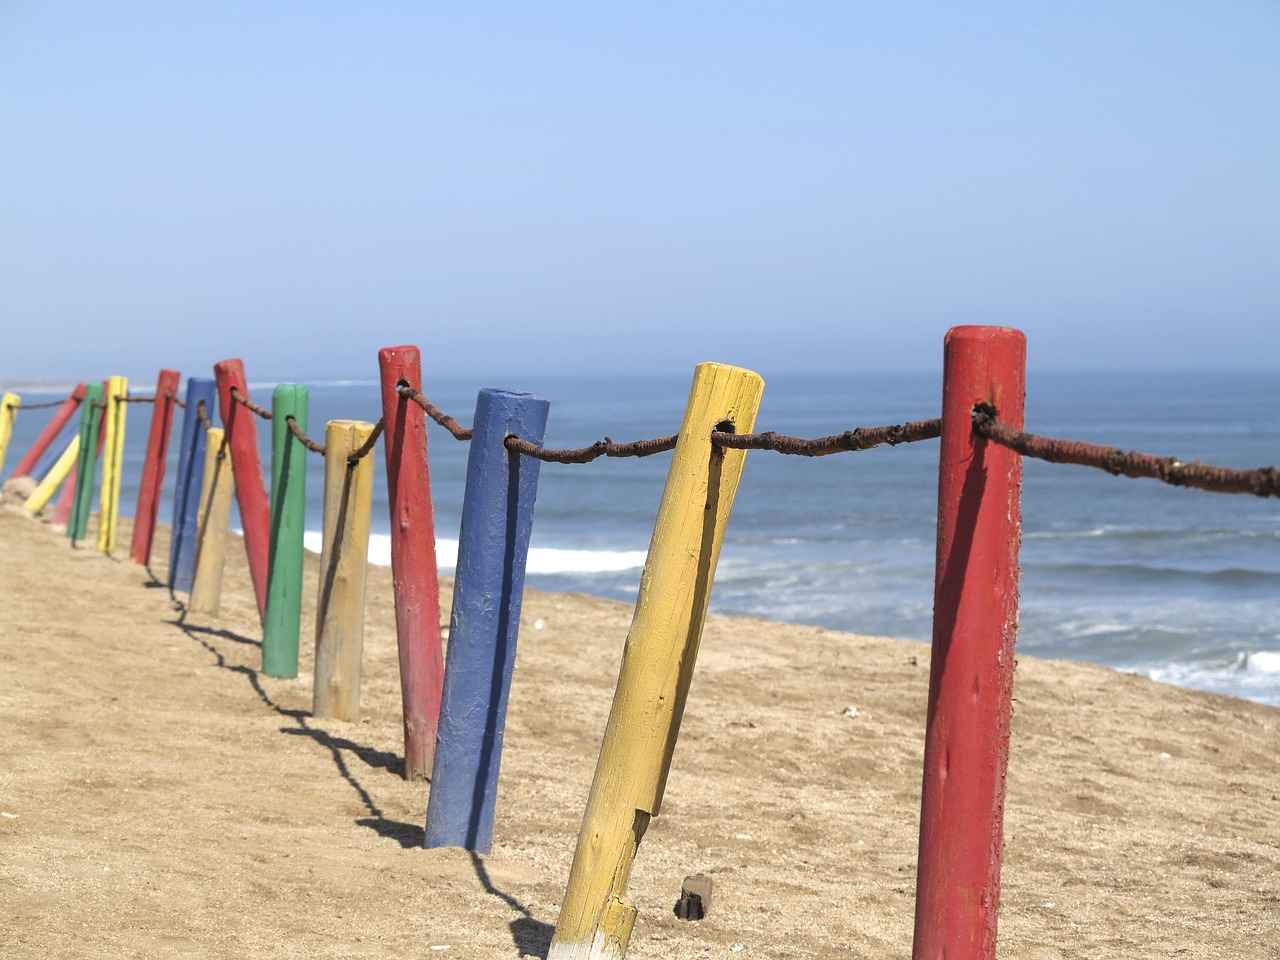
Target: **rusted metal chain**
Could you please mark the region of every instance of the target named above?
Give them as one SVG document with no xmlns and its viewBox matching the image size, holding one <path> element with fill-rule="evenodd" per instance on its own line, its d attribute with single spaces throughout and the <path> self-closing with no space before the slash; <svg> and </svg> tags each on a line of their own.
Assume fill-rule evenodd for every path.
<svg viewBox="0 0 1280 960">
<path fill-rule="evenodd" d="M 268 420 L 272 419 L 272 412 L 251 401 L 246 397 L 241 396 L 237 388 L 233 385 L 230 389 L 230 395 L 234 401 L 244 406 L 262 418 Z"/>
<path fill-rule="evenodd" d="M 132 403 L 155 403 L 157 398 L 154 396 L 116 396 L 117 402 Z"/>
<path fill-rule="evenodd" d="M 1161 457 L 1078 441 L 1049 438 L 1020 431 L 996 419 L 997 411 L 988 405 L 980 405 L 974 410 L 973 427 L 975 434 L 1007 447 L 1023 455 L 1055 463 L 1067 463 L 1098 468 L 1112 474 L 1135 478 L 1144 477 L 1158 479 L 1167 484 L 1223 493 L 1246 493 L 1261 497 L 1280 497 L 1280 472 L 1273 466 L 1250 470 L 1240 470 L 1203 464 L 1197 461 L 1184 463 L 1175 457 Z"/>
<path fill-rule="evenodd" d="M 375 449 L 377 441 L 385 428 L 385 420 L 380 419 L 375 425 L 365 443 L 358 449 L 349 453 L 347 459 L 350 464 L 357 463 Z M 285 422 L 292 435 L 310 451 L 322 455 L 327 455 L 327 446 L 314 441 L 305 434 L 298 425 L 293 415 L 287 415 Z"/>
<path fill-rule="evenodd" d="M 164 396 L 175 403 L 179 408 L 186 408 L 186 401 L 179 397 L 171 390 L 166 390 Z"/>
<path fill-rule="evenodd" d="M 312 452 L 322 455 L 326 455 L 326 445 L 318 443 L 307 436 L 298 425 L 294 416 L 290 414 L 285 417 L 286 425 L 293 436 L 301 442 L 305 448 Z"/>
<path fill-rule="evenodd" d="M 643 457 L 672 450 L 676 446 L 677 435 L 619 444 L 607 437 L 586 447 L 574 449 L 544 449 L 516 436 L 507 436 L 503 445 L 509 450 L 547 462 L 577 464 L 590 462 L 600 457 Z"/>
<path fill-rule="evenodd" d="M 208 415 L 206 401 L 202 399 L 197 402 L 197 415 L 199 420 L 206 429 L 211 429 L 213 425 Z"/>
<path fill-rule="evenodd" d="M 91 406 L 96 409 L 104 411 L 108 410 L 108 404 L 107 400 L 101 400 L 97 401 L 92 401 Z"/>
<path fill-rule="evenodd" d="M 6 403 L 5 407 L 11 409 L 24 409 L 31 410 L 47 408 L 58 407 L 66 402 L 65 398 L 62 400 L 51 401 L 39 403 L 26 403 L 22 402 L 14 403 Z"/>
<path fill-rule="evenodd" d="M 385 428 L 385 420 L 380 418 L 374 427 L 364 444 L 359 448 L 348 455 L 348 462 L 351 464 L 357 463 L 375 449 L 377 441 Z"/>
<path fill-rule="evenodd" d="M 934 419 L 880 427 L 860 428 L 837 435 L 812 439 L 795 438 L 772 432 L 739 435 L 724 431 L 712 431 L 711 442 L 718 446 L 735 449 L 768 450 L 783 454 L 813 457 L 867 449 L 884 444 L 894 445 L 940 437 L 940 420 Z M 508 449 L 546 462 L 584 464 L 600 457 L 642 457 L 675 449 L 677 436 L 671 436 L 622 444 L 615 443 L 607 437 L 586 447 L 571 449 L 543 449 L 517 437 L 508 437 L 504 443 Z"/>
<path fill-rule="evenodd" d="M 460 426 L 455 419 L 445 414 L 437 408 L 420 392 L 403 380 L 397 386 L 397 391 L 404 397 L 414 402 L 420 407 L 437 423 L 446 429 L 457 439 L 463 441 L 472 439 L 473 431 Z"/>
<path fill-rule="evenodd" d="M 876 427 L 861 427 L 838 435 L 809 439 L 786 436 L 773 432 L 741 435 L 719 431 L 712 432 L 712 442 L 725 448 L 752 450 L 768 450 L 786 455 L 817 457 L 838 453 L 864 450 L 885 444 L 894 445 L 938 438 L 941 434 L 941 422 L 938 418 Z"/>
</svg>

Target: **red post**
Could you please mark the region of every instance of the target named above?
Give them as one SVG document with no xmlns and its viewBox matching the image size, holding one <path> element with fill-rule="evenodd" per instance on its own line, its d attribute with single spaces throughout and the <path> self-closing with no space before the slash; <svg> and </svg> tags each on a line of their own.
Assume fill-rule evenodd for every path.
<svg viewBox="0 0 1280 960">
<path fill-rule="evenodd" d="M 75 413 L 84 396 L 86 384 L 80 383 L 73 388 L 71 393 L 56 411 L 54 415 L 28 451 L 24 455 L 17 465 L 10 479 L 29 475 L 39 459 L 52 443 L 62 429 Z"/>
<path fill-rule="evenodd" d="M 232 387 L 245 400 L 251 399 L 241 359 L 228 359 L 214 365 L 214 372 L 226 442 L 231 455 L 236 497 L 242 524 L 249 567 L 261 619 L 265 618 L 269 553 L 269 503 L 265 488 L 257 437 L 256 414 L 232 398 Z"/>
<path fill-rule="evenodd" d="M 444 669 L 441 636 L 438 575 L 425 424 L 422 409 L 400 395 L 396 387 L 402 380 L 416 389 L 422 389 L 420 355 L 415 346 L 399 346 L 379 350 L 384 426 L 384 444 L 391 531 L 391 560 L 395 601 L 405 741 L 405 779 L 426 780 L 431 774 L 441 701 Z"/>
<path fill-rule="evenodd" d="M 51 523 L 61 528 L 65 528 L 69 521 L 75 498 L 75 493 L 78 469 L 78 462 L 72 466 L 63 484 L 52 518 Z"/>
<path fill-rule="evenodd" d="M 972 412 L 976 404 L 993 404 L 1000 420 L 1022 428 L 1025 393 L 1025 337 L 1020 331 L 999 327 L 961 326 L 948 332 L 945 347 L 934 622 L 924 764 L 913 960 L 991 960 L 995 955 L 1002 846 L 1002 829 L 1017 621 L 1021 456 L 971 433 Z"/>
<path fill-rule="evenodd" d="M 149 561 L 158 509 L 166 466 L 167 452 L 180 376 L 178 371 L 162 368 L 157 379 L 150 431 L 134 518 L 131 542 L 131 558 L 138 564 L 147 565 Z"/>
</svg>

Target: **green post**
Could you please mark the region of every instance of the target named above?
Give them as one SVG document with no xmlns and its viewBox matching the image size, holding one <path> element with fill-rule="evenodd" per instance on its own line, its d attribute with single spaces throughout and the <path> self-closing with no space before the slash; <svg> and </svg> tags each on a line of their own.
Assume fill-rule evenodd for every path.
<svg viewBox="0 0 1280 960">
<path fill-rule="evenodd" d="M 72 514 L 67 527 L 68 535 L 73 544 L 85 538 L 91 508 L 94 486 L 94 477 L 99 446 L 99 439 L 102 411 L 100 405 L 103 401 L 105 391 L 102 383 L 86 385 L 82 406 L 79 448 L 76 470 L 76 483 Z"/>
<path fill-rule="evenodd" d="M 274 389 L 272 407 L 272 482 L 270 504 L 271 517 L 266 611 L 264 620 L 263 673 L 276 678 L 295 678 L 298 673 L 299 646 L 304 553 L 306 449 L 290 430 L 286 421 L 291 415 L 304 434 L 307 428 L 308 391 L 304 385 L 280 384 Z"/>
</svg>

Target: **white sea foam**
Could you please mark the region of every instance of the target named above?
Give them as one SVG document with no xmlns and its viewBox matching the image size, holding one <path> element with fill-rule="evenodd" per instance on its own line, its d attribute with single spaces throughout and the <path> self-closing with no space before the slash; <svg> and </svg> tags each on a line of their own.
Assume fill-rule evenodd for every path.
<svg viewBox="0 0 1280 960">
<path fill-rule="evenodd" d="M 1280 673 L 1280 651 L 1258 651 L 1245 655 L 1245 666 L 1248 671 L 1259 673 Z"/>
<path fill-rule="evenodd" d="M 646 555 L 644 551 L 611 551 L 534 547 L 529 549 L 526 573 L 543 575 L 605 573 L 642 568 Z M 450 573 L 457 568 L 458 540 L 439 539 L 436 544 L 437 563 L 441 572 Z M 374 534 L 370 536 L 369 561 L 375 565 L 390 566 L 391 541 L 390 534 Z M 307 531 L 304 535 L 304 547 L 318 554 L 322 547 L 322 535 L 320 531 Z"/>
</svg>

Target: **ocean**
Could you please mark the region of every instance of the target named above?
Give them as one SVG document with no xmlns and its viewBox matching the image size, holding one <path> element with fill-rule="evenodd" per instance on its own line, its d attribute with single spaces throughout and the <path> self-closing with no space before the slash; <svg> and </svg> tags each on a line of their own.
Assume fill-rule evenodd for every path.
<svg viewBox="0 0 1280 960">
<path fill-rule="evenodd" d="M 1027 460 L 1024 474 L 1019 653 L 1089 661 L 1180 685 L 1280 705 L 1280 501 L 1172 488 L 1154 481 L 1112 477 L 1095 469 Z M 751 451 L 728 529 L 711 601 L 712 611 L 927 641 L 931 632 L 938 444 L 937 440 L 814 459 Z M 1246 469 L 1280 463 L 1280 372 L 1028 374 L 1027 427 L 1032 432 Z M 542 465 L 527 582 L 539 589 L 588 593 L 633 602 L 671 455 L 638 459 L 602 459 L 586 465 Z M 443 410 L 469 425 L 478 387 L 531 390 L 551 403 L 546 446 L 575 448 L 607 436 L 618 442 L 676 433 L 688 393 L 688 376 L 427 381 L 423 392 Z M 805 438 L 939 415 L 939 374 L 768 375 L 757 428 Z M 468 446 L 429 422 L 428 442 L 442 574 L 455 563 Z M 310 434 L 321 440 L 326 419 L 378 419 L 378 387 L 370 382 L 310 384 Z M 133 510 L 151 407 L 135 404 L 129 409 L 122 514 Z M 19 414 L 4 476 L 8 475 L 52 411 Z M 321 457 L 308 457 L 309 546 L 318 550 L 322 488 Z M 389 562 L 389 523 L 385 495 L 375 500 L 371 560 Z M 173 456 L 160 521 L 172 520 Z M 250 383 L 253 399 L 269 406 L 270 385 Z M 269 477 L 269 424 L 259 424 L 265 468 Z M 57 393 L 24 391 L 29 404 L 53 398 Z"/>
</svg>

